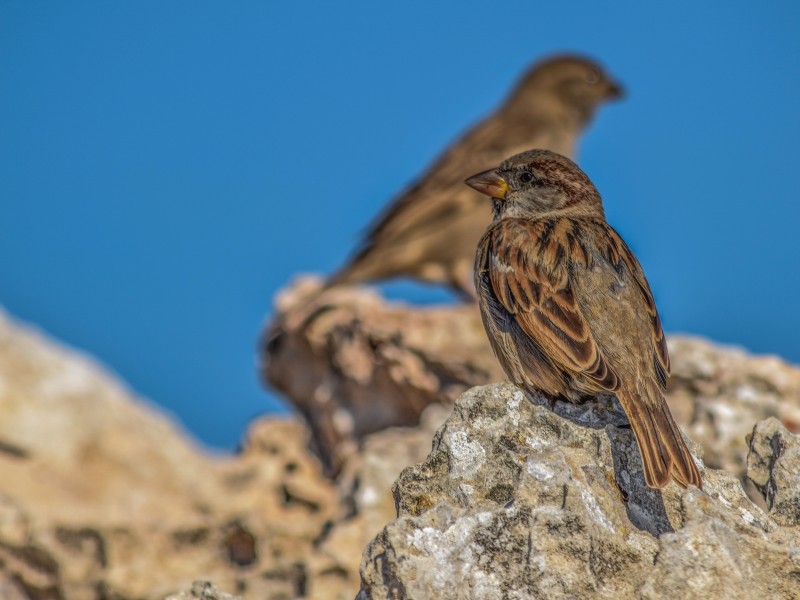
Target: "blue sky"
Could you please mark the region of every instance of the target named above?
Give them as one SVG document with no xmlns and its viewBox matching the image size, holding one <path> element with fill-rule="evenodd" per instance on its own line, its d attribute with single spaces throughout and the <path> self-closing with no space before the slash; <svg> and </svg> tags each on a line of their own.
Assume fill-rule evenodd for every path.
<svg viewBox="0 0 800 600">
<path fill-rule="evenodd" d="M 40 2 L 4 0 L 0 8 L 0 303 L 11 313 L 100 358 L 140 393 L 174 413 L 202 442 L 231 449 L 254 414 L 283 410 L 280 400 L 260 389 L 254 371 L 256 339 L 274 293 L 297 272 L 329 272 L 343 261 L 375 214 L 460 132 L 495 106 L 530 60 L 558 50 L 581 51 L 599 59 L 629 89 L 627 100 L 603 110 L 583 142 L 580 162 L 604 195 L 608 218 L 636 251 L 652 284 L 667 331 L 695 333 L 800 362 L 798 316 L 798 141 L 800 137 L 800 4 L 794 2 L 660 3 L 462 2 L 342 3 L 276 2 Z M 447 301 L 447 293 L 401 284 L 389 286 L 386 292 L 418 302 Z"/>
</svg>

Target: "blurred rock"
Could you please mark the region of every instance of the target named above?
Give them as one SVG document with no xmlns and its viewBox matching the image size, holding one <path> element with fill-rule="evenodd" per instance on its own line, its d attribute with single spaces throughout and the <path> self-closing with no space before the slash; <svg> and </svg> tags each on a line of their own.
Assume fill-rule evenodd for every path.
<svg viewBox="0 0 800 600">
<path fill-rule="evenodd" d="M 93 361 L 15 323 L 0 312 L 0 505 L 0 599 L 125 599 L 160 598 L 188 587 L 200 576 L 234 593 L 257 598 L 352 598 L 358 586 L 356 565 L 364 544 L 340 550 L 350 563 L 349 572 L 315 546 L 319 536 L 342 513 L 336 487 L 323 476 L 318 461 L 307 451 L 308 432 L 298 420 L 274 418 L 256 421 L 247 435 L 239 457 L 212 457 L 199 450 L 166 417 L 134 396 Z"/>
<path fill-rule="evenodd" d="M 302 413 L 312 428 L 314 447 L 330 475 L 337 474 L 346 458 L 355 452 L 367 434 L 390 427 L 416 425 L 423 410 L 432 403 L 448 406 L 469 387 L 506 379 L 492 355 L 476 307 L 467 305 L 423 308 L 388 302 L 366 288 L 342 287 L 320 292 L 320 280 L 304 278 L 283 291 L 276 302 L 276 316 L 266 330 L 262 350 L 262 379 L 279 390 Z M 775 357 L 753 357 L 740 350 L 716 346 L 698 338 L 671 336 L 669 343 L 673 369 L 667 398 L 676 420 L 688 434 L 704 448 L 708 466 L 730 470 L 745 483 L 746 437 L 756 422 L 772 416 L 781 420 L 791 432 L 800 427 L 800 371 Z"/>
<path fill-rule="evenodd" d="M 319 546 L 321 550 L 332 556 L 340 557 L 341 563 L 357 577 L 362 552 L 367 543 L 378 534 L 387 522 L 395 518 L 397 514 L 391 487 L 405 467 L 423 461 L 430 451 L 432 441 L 435 432 L 450 412 L 438 405 L 432 405 L 423 413 L 420 426 L 413 428 L 393 428 L 366 437 L 361 452 L 351 455 L 337 481 L 342 505 L 341 519 L 330 530 Z"/>
<path fill-rule="evenodd" d="M 660 492 L 645 487 L 638 450 L 617 401 L 602 398 L 581 408 L 558 403 L 552 412 L 541 397 L 529 399 L 513 385 L 497 384 L 470 390 L 458 400 L 452 414 L 436 434 L 432 451 L 423 463 L 404 470 L 393 490 L 400 515 L 371 542 L 364 554 L 360 599 L 375 598 L 690 598 L 792 597 L 800 587 L 800 532 L 780 526 L 748 500 L 735 476 L 701 466 L 705 490 L 683 490 L 673 483 Z"/>
<path fill-rule="evenodd" d="M 416 425 L 424 409 L 432 403 L 450 404 L 469 387 L 504 378 L 492 354 L 475 306 L 462 305 L 421 309 L 388 302 L 366 288 L 343 287 L 330 289 L 312 300 L 322 284 L 319 280 L 307 277 L 281 293 L 276 302 L 277 315 L 265 331 L 262 349 L 262 379 L 282 393 L 302 414 L 311 427 L 315 448 L 330 476 L 336 475 L 347 457 L 355 452 L 366 435 L 391 427 Z"/>
<path fill-rule="evenodd" d="M 707 466 L 717 469 L 723 469 L 738 475 L 752 500 L 763 501 L 746 476 L 748 446 L 746 440 L 756 422 L 773 417 L 781 421 L 789 431 L 797 433 L 800 429 L 800 370 L 777 357 L 769 356 L 754 356 L 736 348 L 722 347 L 694 337 L 670 336 L 669 343 L 672 368 L 667 397 L 673 414 L 685 433 L 703 447 Z"/>
<path fill-rule="evenodd" d="M 192 585 L 191 589 L 168 597 L 164 600 L 242 600 L 240 596 L 235 596 L 222 592 L 217 585 L 206 581 L 195 581 Z"/>
<path fill-rule="evenodd" d="M 365 545 L 396 517 L 395 498 L 389 492 L 404 467 L 425 461 L 435 432 L 446 418 L 456 397 L 474 384 L 502 379 L 472 306 L 417 309 L 387 302 L 363 289 L 330 290 L 315 300 L 307 300 L 318 292 L 318 282 L 295 286 L 279 302 L 283 330 L 266 347 L 264 374 L 281 383 L 308 418 L 313 431 L 297 418 L 263 418 L 252 423 L 238 456 L 209 456 L 189 440 L 172 421 L 134 395 L 91 359 L 62 347 L 0 313 L 0 599 L 161 599 L 170 594 L 190 593 L 193 580 L 212 581 L 228 594 L 269 599 L 353 599 L 360 585 L 358 567 Z M 791 432 L 797 426 L 798 372 L 776 358 L 753 358 L 737 350 L 723 350 L 697 339 L 675 338 L 671 342 L 674 366 L 670 401 L 678 419 L 701 441 L 707 463 L 745 473 L 747 445 L 754 424 L 767 416 L 784 423 L 754 436 L 752 477 L 769 498 L 769 523 L 784 527 L 789 521 L 793 489 L 789 477 L 798 470 L 788 460 L 791 453 L 774 450 L 784 444 L 789 448 Z M 621 484 L 630 498 L 623 511 L 645 549 L 668 522 L 676 534 L 661 534 L 659 561 L 673 555 L 664 541 L 679 533 L 687 509 L 663 516 L 647 490 L 637 491 L 635 478 Z M 605 446 L 618 443 L 624 461 L 638 460 L 613 401 L 558 409 L 565 416 L 598 427 L 600 413 L 613 420 L 595 433 L 609 432 Z M 622 520 L 611 500 L 624 496 L 613 479 L 602 484 L 589 450 L 576 448 L 592 441 L 588 437 L 565 450 L 560 462 L 586 464 L 596 504 Z M 501 502 L 518 479 L 501 480 L 512 473 L 500 464 L 486 471 L 492 483 L 490 496 Z M 444 495 L 420 494 L 416 519 Z M 312 444 L 335 479 L 324 476 L 322 463 L 307 448 Z M 724 530 L 711 520 L 709 539 Z M 507 417 L 532 409 L 525 401 Z M 736 494 L 724 496 L 736 508 Z M 456 467 L 470 470 L 464 459 Z M 772 466 L 787 465 L 783 474 Z"/>
</svg>

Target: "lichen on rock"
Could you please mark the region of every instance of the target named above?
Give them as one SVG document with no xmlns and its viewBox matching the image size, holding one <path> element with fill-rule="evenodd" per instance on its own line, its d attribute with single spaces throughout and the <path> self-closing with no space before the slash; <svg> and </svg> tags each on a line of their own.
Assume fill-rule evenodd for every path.
<svg viewBox="0 0 800 600">
<path fill-rule="evenodd" d="M 735 475 L 705 468 L 698 456 L 706 490 L 682 489 L 673 483 L 661 491 L 645 486 L 638 448 L 616 402 L 609 398 L 579 407 L 558 403 L 552 411 L 541 398 L 526 397 L 512 384 L 498 384 L 471 389 L 457 401 L 452 414 L 436 434 L 432 451 L 424 462 L 405 469 L 393 488 L 399 515 L 369 545 L 363 557 L 361 598 L 638 598 L 739 597 L 744 584 L 788 598 L 800 588 L 800 538 L 797 532 L 783 528 L 748 499 Z"/>
<path fill-rule="evenodd" d="M 765 497 L 770 516 L 779 524 L 788 527 L 800 526 L 800 439 L 788 431 L 782 423 L 773 417 L 757 424 L 749 438 L 749 452 L 747 460 L 747 473 L 749 478 Z"/>
</svg>

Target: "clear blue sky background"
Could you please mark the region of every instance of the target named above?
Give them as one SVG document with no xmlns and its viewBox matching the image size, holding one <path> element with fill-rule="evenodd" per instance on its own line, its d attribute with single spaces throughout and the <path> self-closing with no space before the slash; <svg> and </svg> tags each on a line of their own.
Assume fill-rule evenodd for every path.
<svg viewBox="0 0 800 600">
<path fill-rule="evenodd" d="M 598 58 L 629 88 L 629 98 L 602 111 L 583 142 L 580 161 L 603 193 L 609 219 L 636 251 L 652 284 L 667 331 L 692 332 L 800 362 L 797 319 L 800 107 L 800 2 L 732 2 L 709 4 L 694 2 L 397 2 L 42 2 L 5 0 L 0 11 L 0 303 L 15 315 L 102 359 L 139 392 L 173 412 L 207 445 L 232 448 L 252 415 L 283 409 L 279 400 L 259 389 L 254 369 L 256 339 L 275 292 L 299 271 L 329 272 L 349 254 L 365 224 L 454 137 L 497 104 L 528 62 L 556 49 L 579 50 Z M 400 285 L 388 291 L 421 302 L 447 299 L 447 294 Z"/>
</svg>

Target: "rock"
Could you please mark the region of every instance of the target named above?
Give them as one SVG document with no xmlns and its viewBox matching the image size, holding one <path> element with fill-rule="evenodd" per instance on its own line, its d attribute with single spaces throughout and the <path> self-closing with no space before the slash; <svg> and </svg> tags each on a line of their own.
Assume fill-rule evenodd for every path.
<svg viewBox="0 0 800 600">
<path fill-rule="evenodd" d="M 0 598 L 13 600 L 39 598 L 95 599 L 98 593 L 117 600 L 159 598 L 187 589 L 200 575 L 239 595 L 277 600 L 296 597 L 352 600 L 359 588 L 358 567 L 364 547 L 396 513 L 390 487 L 405 466 L 425 459 L 434 433 L 448 412 L 438 404 L 424 410 L 420 427 L 393 428 L 363 437 L 363 450 L 351 455 L 337 482 L 324 477 L 318 460 L 308 451 L 309 433 L 305 424 L 295 418 L 269 417 L 256 420 L 246 433 L 237 457 L 210 456 L 186 438 L 185 434 L 155 407 L 136 397 L 95 361 L 53 341 L 0 313 L 0 466 Z"/>
<path fill-rule="evenodd" d="M 319 550 L 339 558 L 341 567 L 353 572 L 356 577 L 364 546 L 379 533 L 386 523 L 397 515 L 394 499 L 391 492 L 392 486 L 404 467 L 423 461 L 428 454 L 435 431 L 443 423 L 449 412 L 439 405 L 432 405 L 423 413 L 420 426 L 415 428 L 393 428 L 366 437 L 361 451 L 349 458 L 337 482 L 340 492 L 342 511 L 341 518 L 321 541 Z"/>
<path fill-rule="evenodd" d="M 362 588 L 358 598 L 607 598 L 794 597 L 800 587 L 800 535 L 797 530 L 781 526 L 748 499 L 735 476 L 703 466 L 699 445 L 689 442 L 703 474 L 705 491 L 681 488 L 673 483 L 663 490 L 650 490 L 644 483 L 638 449 L 616 401 L 608 397 L 580 407 L 558 403 L 552 412 L 541 398 L 530 398 L 508 383 L 472 389 L 457 401 L 452 414 L 436 434 L 432 451 L 425 461 L 403 471 L 393 490 L 399 514 L 367 547 L 361 566 Z"/>
<path fill-rule="evenodd" d="M 303 415 L 311 426 L 314 447 L 330 476 L 336 475 L 349 455 L 355 454 L 367 435 L 391 427 L 416 425 L 424 409 L 433 403 L 448 406 L 468 388 L 506 379 L 489 348 L 476 307 L 467 305 L 421 308 L 385 301 L 367 288 L 334 288 L 319 295 L 320 281 L 306 277 L 285 290 L 276 301 L 276 316 L 266 329 L 261 355 L 262 380 L 278 389 Z M 740 350 L 716 346 L 697 338 L 669 336 L 672 371 L 667 399 L 678 424 L 705 449 L 707 465 L 734 472 L 745 484 L 746 438 L 754 423 L 774 415 L 792 431 L 797 432 L 800 425 L 800 371 L 775 357 L 753 357 Z M 748 491 L 755 500 L 760 496 L 752 487 Z"/>
<path fill-rule="evenodd" d="M 0 560 L 0 598 L 14 600 L 51 598 L 136 600 L 161 598 L 188 589 L 197 578 L 209 579 L 230 593 L 257 598 L 353 599 L 360 586 L 358 567 L 364 548 L 382 529 L 398 516 L 390 487 L 404 467 L 426 461 L 434 434 L 449 413 L 458 394 L 475 384 L 502 378 L 471 306 L 419 309 L 385 302 L 363 289 L 333 290 L 304 306 L 298 286 L 283 299 L 283 332 L 271 340 L 265 372 L 282 380 L 314 428 L 295 418 L 264 417 L 252 423 L 236 456 L 210 456 L 190 440 L 168 417 L 136 396 L 96 362 L 0 315 Z M 788 534 L 796 469 L 790 461 L 791 432 L 797 423 L 797 371 L 775 358 L 755 358 L 697 340 L 673 337 L 671 343 L 674 368 L 670 400 L 677 415 L 701 441 L 707 464 L 730 466 L 740 477 L 745 473 L 746 435 L 756 421 L 775 415 L 786 428 L 755 435 L 751 476 L 770 497 L 767 519 L 741 499 L 735 478 L 706 469 L 707 480 L 729 490 L 718 494 L 732 506 L 708 521 L 690 518 L 696 507 L 674 488 L 654 497 L 634 475 L 638 457 L 617 407 L 607 398 L 585 407 L 558 406 L 561 415 L 591 427 L 593 438 L 551 423 L 540 432 L 571 443 L 537 460 L 550 469 L 584 465 L 564 480 L 570 511 L 581 504 L 582 480 L 610 524 L 628 527 L 634 550 L 612 535 L 599 542 L 592 504 L 586 504 L 578 525 L 596 533 L 583 539 L 578 531 L 560 543 L 541 538 L 542 547 L 569 543 L 613 565 L 644 556 L 662 577 L 655 589 L 673 575 L 657 561 L 685 560 L 679 536 L 694 526 L 720 552 L 731 548 L 740 577 L 749 576 L 737 557 L 749 557 L 748 545 L 739 546 L 738 521 L 726 521 L 731 510 L 771 529 L 766 537 L 785 549 L 797 546 Z M 466 479 L 473 460 L 479 463 L 492 487 L 471 494 L 485 494 L 495 506 L 520 489 L 519 479 L 548 476 L 536 465 L 515 475 L 510 463 L 492 464 L 494 455 L 455 434 L 456 470 Z M 423 519 L 429 512 L 457 524 L 474 500 L 467 488 L 446 490 L 435 493 L 421 489 L 415 500 L 398 498 L 402 519 Z M 542 489 L 544 506 L 559 509 L 563 491 Z M 505 410 L 512 424 L 532 410 L 526 401 Z M 762 552 L 791 574 L 783 550 Z M 614 447 L 618 465 L 595 458 Z M 310 443 L 325 457 L 324 465 L 307 449 Z M 460 493 L 458 506 L 444 501 Z M 495 537 L 516 544 L 504 531 Z M 512 435 L 503 444 L 520 444 Z M 651 548 L 660 549 L 654 564 Z M 617 505 L 627 493 L 622 513 Z"/>
<path fill-rule="evenodd" d="M 756 424 L 749 439 L 749 452 L 747 460 L 747 476 L 764 496 L 771 517 L 782 526 L 789 527 L 800 525 L 800 438 L 792 434 L 774 417 Z"/>
<path fill-rule="evenodd" d="M 450 405 L 457 396 L 470 387 L 504 378 L 491 352 L 476 307 L 467 305 L 420 309 L 386 302 L 375 293 L 363 288 L 344 287 L 332 289 L 310 301 L 321 285 L 320 281 L 307 278 L 281 293 L 276 303 L 277 314 L 265 331 L 261 355 L 261 378 L 282 393 L 299 410 L 311 427 L 315 448 L 329 475 L 336 476 L 348 456 L 354 453 L 366 435 L 392 427 L 415 426 L 425 408 L 434 403 Z"/>
<path fill-rule="evenodd" d="M 262 598 L 353 598 L 358 587 L 357 562 L 366 539 L 355 548 L 339 548 L 349 562 L 347 570 L 314 545 L 342 512 L 336 486 L 322 475 L 320 464 L 307 450 L 309 434 L 297 419 L 273 418 L 256 421 L 249 431 L 238 456 L 214 458 L 195 446 L 167 417 L 134 395 L 91 359 L 63 347 L 0 313 L 0 504 L 0 599 L 127 599 L 160 598 L 186 588 L 200 575 L 237 594 Z"/>
<path fill-rule="evenodd" d="M 242 600 L 241 596 L 235 596 L 222 592 L 217 585 L 207 581 L 198 581 L 192 583 L 191 589 L 168 597 L 164 600 Z"/>
<path fill-rule="evenodd" d="M 771 417 L 777 418 L 792 432 L 800 432 L 800 370 L 776 357 L 757 357 L 735 348 L 719 347 L 699 338 L 671 336 L 669 342 L 672 369 L 667 398 L 676 420 L 686 433 L 704 448 L 706 464 L 714 468 L 727 470 L 738 476 L 752 499 L 761 502 L 761 496 L 751 486 L 746 476 L 748 446 L 745 440 L 755 423 Z"/>
</svg>

